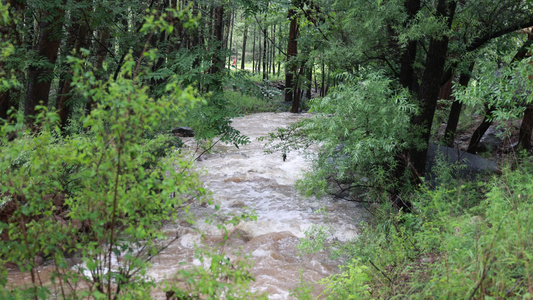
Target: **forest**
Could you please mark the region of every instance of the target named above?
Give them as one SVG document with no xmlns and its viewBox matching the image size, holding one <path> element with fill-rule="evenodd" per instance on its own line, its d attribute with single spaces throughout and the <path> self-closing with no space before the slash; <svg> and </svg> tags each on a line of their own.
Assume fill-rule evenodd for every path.
<svg viewBox="0 0 533 300">
<path fill-rule="evenodd" d="M 319 227 L 307 231 L 298 246 L 305 255 L 324 255 L 343 262 L 332 274 L 315 283 L 302 277 L 287 297 L 294 299 L 533 299 L 533 161 L 532 157 L 533 111 L 533 1 L 529 0 L 37 0 L 1 0 L 0 11 L 0 299 L 148 299 L 162 297 L 168 299 L 268 299 L 268 295 L 248 287 L 254 279 L 245 258 L 230 261 L 221 251 L 198 249 L 198 259 L 211 267 L 183 268 L 173 280 L 156 281 L 146 275 L 154 260 L 177 240 L 162 230 L 168 223 L 193 224 L 198 221 L 192 206 L 220 208 L 195 168 L 199 156 L 190 160 L 183 131 L 194 131 L 194 141 L 207 155 L 220 143 L 239 150 L 256 141 L 233 126 L 236 118 L 267 112 L 303 116 L 289 125 L 275 128 L 257 140 L 266 143 L 265 153 L 277 155 L 281 164 L 299 152 L 307 152 L 312 164 L 294 185 L 300 196 L 326 197 L 359 205 L 370 217 L 358 226 L 358 237 L 341 242 Z M 250 211 L 208 221 L 224 232 L 223 242 L 236 224 L 259 219 Z M 23 285 L 12 285 L 12 269 L 29 275 Z M 50 270 L 50 280 L 41 280 L 43 266 Z"/>
</svg>

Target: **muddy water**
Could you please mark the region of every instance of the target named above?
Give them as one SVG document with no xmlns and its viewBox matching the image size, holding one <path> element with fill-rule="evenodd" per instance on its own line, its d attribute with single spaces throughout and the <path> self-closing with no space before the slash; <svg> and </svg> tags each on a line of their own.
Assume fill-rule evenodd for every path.
<svg viewBox="0 0 533 300">
<path fill-rule="evenodd" d="M 284 162 L 280 153 L 264 155 L 264 145 L 256 139 L 307 116 L 287 113 L 264 113 L 235 118 L 233 125 L 251 140 L 250 144 L 237 148 L 231 145 L 216 144 L 210 153 L 202 155 L 195 165 L 206 185 L 212 192 L 212 200 L 221 207 L 216 212 L 213 205 L 194 205 L 191 211 L 198 220 L 194 225 L 183 223 L 167 225 L 164 229 L 168 235 L 177 237 L 176 241 L 155 259 L 148 275 L 159 281 L 171 277 L 186 264 L 202 265 L 194 256 L 195 246 L 220 249 L 232 261 L 238 260 L 241 254 L 248 254 L 254 264 L 250 272 L 255 279 L 250 286 L 253 291 L 267 294 L 270 299 L 291 299 L 290 292 L 298 286 L 301 273 L 304 280 L 314 282 L 337 272 L 340 261 L 333 261 L 324 253 L 300 256 L 296 247 L 300 240 L 313 225 L 323 225 L 330 229 L 332 241 L 346 241 L 358 236 L 358 225 L 365 217 L 363 209 L 356 204 L 326 197 L 321 199 L 306 199 L 297 194 L 294 188 L 295 182 L 310 165 L 304 154 L 290 152 Z M 244 221 L 235 226 L 227 226 L 229 237 L 225 242 L 222 237 L 224 232 L 215 226 L 205 223 L 206 219 L 223 219 L 226 214 L 237 214 L 251 210 L 255 211 L 257 221 Z M 29 274 L 11 270 L 9 274 L 11 284 L 19 285 L 29 281 Z M 192 153 L 196 143 L 191 139 L 185 141 Z M 38 270 L 44 278 L 50 267 L 43 266 Z M 164 293 L 154 293 L 152 297 L 164 299 Z M 315 297 L 321 293 L 317 284 Z"/>
<path fill-rule="evenodd" d="M 307 116 L 287 113 L 264 113 L 235 118 L 233 125 L 245 135 L 250 137 L 251 143 L 238 149 L 228 145 L 216 145 L 211 153 L 204 155 L 197 162 L 197 166 L 207 187 L 213 192 L 212 196 L 215 202 L 220 205 L 222 213 L 238 213 L 246 207 L 254 210 L 257 216 L 257 221 L 240 222 L 237 226 L 229 226 L 230 239 L 223 244 L 222 248 L 230 259 L 237 253 L 251 254 L 254 265 L 251 271 L 256 280 L 251 286 L 254 291 L 267 293 L 270 299 L 290 299 L 290 291 L 298 286 L 301 271 L 305 280 L 315 282 L 338 271 L 339 261 L 331 261 L 326 254 L 299 256 L 296 246 L 305 233 L 313 224 L 326 226 L 331 230 L 332 240 L 346 241 L 357 236 L 358 232 L 357 226 L 364 217 L 363 211 L 357 204 L 329 198 L 311 199 L 301 197 L 294 189 L 295 182 L 310 165 L 304 154 L 290 152 L 284 162 L 280 153 L 264 155 L 264 145 L 257 138 Z M 182 235 L 176 244 L 172 246 L 155 262 L 150 274 L 157 278 L 162 278 L 176 270 L 178 261 L 191 261 L 185 257 L 191 251 L 194 243 L 201 243 L 199 235 L 182 228 L 173 227 L 166 230 Z M 204 243 L 214 243 L 221 240 L 222 231 L 199 220 L 195 226 L 203 230 L 208 238 Z M 213 212 L 206 208 L 204 213 L 208 215 Z M 194 148 L 193 141 L 188 141 L 189 145 Z M 197 216 L 202 219 L 201 213 L 196 212 Z"/>
</svg>

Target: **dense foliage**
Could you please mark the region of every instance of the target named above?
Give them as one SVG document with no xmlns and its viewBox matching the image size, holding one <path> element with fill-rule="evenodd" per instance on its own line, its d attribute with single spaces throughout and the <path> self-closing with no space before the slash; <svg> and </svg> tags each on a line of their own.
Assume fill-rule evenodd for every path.
<svg viewBox="0 0 533 300">
<path fill-rule="evenodd" d="M 59 115 L 45 106 L 35 106 L 36 115 L 29 116 L 14 112 L 0 127 L 1 184 L 0 251 L 0 297 L 4 299 L 42 299 L 59 295 L 63 298 L 128 299 L 150 298 L 155 288 L 164 289 L 177 295 L 217 297 L 223 294 L 237 298 L 248 298 L 247 284 L 251 279 L 244 259 L 237 272 L 218 252 L 198 254 L 200 259 L 212 262 L 212 269 L 194 268 L 179 275 L 181 282 L 196 281 L 186 286 L 178 285 L 175 281 L 156 282 L 146 274 L 151 260 L 179 237 L 169 237 L 159 230 L 167 222 L 195 222 L 187 211 L 194 202 L 211 201 L 193 169 L 191 158 L 173 148 L 181 144 L 178 137 L 169 134 L 172 126 L 184 121 L 196 108 L 206 103 L 192 87 L 183 87 L 181 79 L 172 75 L 157 94 L 151 92 L 145 81 L 152 77 L 148 66 L 157 60 L 157 50 L 145 48 L 136 59 L 131 51 L 125 57 L 115 76 L 103 78 L 97 74 L 102 71 L 91 64 L 88 50 L 82 49 L 83 58 L 72 56 L 67 57 L 73 96 L 92 102 L 89 112 L 84 113 L 82 103 L 76 103 L 79 117 L 71 120 L 66 134 Z M 207 139 L 220 134 L 225 141 L 244 144 L 247 140 L 230 126 L 228 116 L 218 110 L 218 119 L 204 123 L 217 124 L 219 130 L 202 138 Z M 9 287 L 6 274 L 9 263 L 31 274 L 31 283 L 22 287 Z M 171 33 L 173 29 L 162 14 L 159 19 L 149 13 L 140 31 Z M 53 259 L 52 283 L 41 280 L 37 267 L 44 261 Z M 2 79 L 3 91 L 19 87 L 17 80 Z M 1 61 L 10 61 L 12 45 L 7 45 Z M 6 7 L 2 6 L 3 21 L 9 23 Z M 224 282 L 216 282 L 220 278 L 229 278 Z M 213 116 L 204 108 L 206 116 Z M 177 11 L 168 10 L 175 16 Z"/>
<path fill-rule="evenodd" d="M 531 297 L 531 190 L 529 181 L 533 126 L 531 53 L 533 17 L 530 0 L 472 1 L 442 0 L 285 0 L 237 1 L 205 0 L 63 1 L 7 0 L 0 2 L 0 122 L 0 226 L 1 298 L 44 298 L 59 294 L 64 298 L 148 298 L 157 284 L 144 275 L 151 259 L 170 242 L 158 229 L 167 221 L 194 221 L 187 215 L 189 204 L 209 198 L 179 146 L 183 142 L 169 132 L 179 126 L 193 127 L 197 140 L 207 148 L 218 140 L 238 147 L 250 141 L 231 125 L 231 119 L 239 114 L 270 110 L 289 110 L 294 113 L 310 110 L 314 116 L 266 136 L 272 151 L 280 151 L 285 160 L 290 151 L 310 148 L 315 150 L 313 169 L 297 184 L 306 195 L 332 194 L 336 197 L 365 203 L 376 218 L 365 226 L 359 240 L 333 251 L 350 260 L 339 275 L 326 279 L 324 296 L 334 298 L 374 298 L 397 297 L 438 298 Z M 444 162 L 437 171 L 439 187 L 427 183 L 427 149 L 432 142 L 458 147 L 457 133 L 471 128 L 466 152 L 478 153 L 481 139 L 491 125 L 501 125 L 519 133 L 501 152 L 514 162 L 501 175 L 465 182 Z M 245 289 L 250 279 L 244 263 L 233 269 L 219 252 L 203 255 L 210 268 L 179 272 L 184 285 L 168 282 L 162 288 L 172 297 L 252 297 Z M 13 263 L 32 274 L 32 286 L 6 290 L 5 263 Z M 54 290 L 40 282 L 35 270 L 39 259 L 54 259 Z M 316 241 L 327 242 L 327 233 L 315 228 Z M 314 243 L 303 241 L 303 253 L 311 252 Z M 306 298 L 307 284 L 294 294 Z M 524 156 L 512 157 L 517 149 L 524 149 Z"/>
<path fill-rule="evenodd" d="M 492 179 L 488 182 L 470 183 L 450 179 L 433 190 L 424 189 L 411 196 L 417 207 L 417 213 L 396 215 L 381 214 L 370 224 L 365 225 L 359 239 L 340 248 L 332 247 L 332 254 L 346 256 L 349 262 L 339 274 L 326 279 L 323 283 L 326 289 L 323 295 L 331 299 L 372 299 L 393 297 L 422 299 L 431 298 L 441 299 L 528 298 L 532 295 L 530 280 L 532 227 L 531 206 L 531 162 L 528 157 L 518 168 L 505 170 L 503 176 Z M 442 167 L 441 172 L 445 173 L 450 171 L 449 167 Z M 324 246 L 315 245 L 315 250 Z"/>
<path fill-rule="evenodd" d="M 311 111 L 319 113 L 303 125 L 309 139 L 321 144 L 320 149 L 313 171 L 308 174 L 309 178 L 303 181 L 302 185 L 309 183 L 318 184 L 318 189 L 308 186 L 301 186 L 308 193 L 319 193 L 334 180 L 337 186 L 328 188 L 330 193 L 335 193 L 342 183 L 354 183 L 351 188 L 374 186 L 374 191 L 386 192 L 394 182 L 385 176 L 396 168 L 395 156 L 401 151 L 408 148 L 416 139 L 414 132 L 410 130 L 409 117 L 416 113 L 416 106 L 410 103 L 409 95 L 404 90 L 394 91 L 390 80 L 379 74 L 371 74 L 340 85 L 330 92 L 326 97 L 312 101 Z"/>
</svg>

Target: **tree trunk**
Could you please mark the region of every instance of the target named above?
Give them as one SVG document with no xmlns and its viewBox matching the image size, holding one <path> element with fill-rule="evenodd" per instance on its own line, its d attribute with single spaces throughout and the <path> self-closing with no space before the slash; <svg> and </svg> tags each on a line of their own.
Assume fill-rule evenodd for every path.
<svg viewBox="0 0 533 300">
<path fill-rule="evenodd" d="M 322 61 L 321 68 L 321 85 L 320 96 L 323 97 L 325 96 L 325 65 L 324 61 Z"/>
<path fill-rule="evenodd" d="M 245 69 L 246 46 L 248 31 L 248 25 L 245 21 L 245 24 L 243 38 L 242 52 L 241 59 L 241 69 Z"/>
<path fill-rule="evenodd" d="M 400 76 L 399 80 L 401 85 L 409 90 L 413 96 L 418 93 L 418 79 L 415 73 L 415 69 L 414 65 L 416 60 L 417 48 L 418 41 L 410 41 L 402 54 L 400 61 Z M 393 170 L 391 175 L 393 181 L 401 178 L 408 169 L 410 164 L 409 157 L 409 149 L 405 149 L 395 155 L 396 165 Z M 404 4 L 408 17 L 404 25 L 407 26 L 409 21 L 413 20 L 421 7 L 420 0 L 407 0 Z M 410 210 L 410 204 L 399 201 L 400 197 L 399 197 L 401 185 L 399 186 L 391 193 L 392 198 L 391 201 L 396 208 L 401 209 Z M 323 89 L 325 89 L 324 84 L 322 82 Z M 326 92 L 321 91 L 321 95 Z M 324 77 L 324 69 L 322 72 Z"/>
<path fill-rule="evenodd" d="M 257 62 L 256 66 L 257 68 L 257 73 L 261 73 L 261 64 L 263 61 L 263 45 L 261 42 L 261 31 L 259 31 L 257 39 L 258 46 L 257 57 L 258 55 Z"/>
<path fill-rule="evenodd" d="M 105 73 L 102 68 L 104 62 L 107 57 L 109 49 L 110 30 L 104 28 L 99 31 L 98 36 L 98 40 L 94 47 L 96 47 L 95 52 L 95 58 L 94 67 L 96 71 L 95 74 L 97 80 L 104 80 Z M 96 103 L 93 98 L 89 98 L 86 104 L 85 109 L 87 115 L 91 113 L 92 109 L 96 107 Z"/>
<path fill-rule="evenodd" d="M 49 95 L 52 80 L 54 76 L 53 72 L 56 61 L 61 40 L 61 33 L 64 20 L 64 12 L 62 7 L 57 7 L 55 11 L 43 11 L 43 15 L 38 25 L 40 32 L 36 45 L 36 50 L 39 57 L 43 57 L 48 63 L 50 67 L 42 68 L 33 65 L 29 66 L 24 114 L 27 122 L 31 126 L 34 122 L 33 118 L 36 112 L 36 106 L 40 104 L 45 106 L 48 105 Z"/>
<path fill-rule="evenodd" d="M 224 8 L 221 4 L 215 8 L 215 18 L 214 29 L 213 31 L 216 45 L 212 60 L 212 65 L 210 69 L 209 73 L 213 75 L 213 85 L 208 89 L 216 91 L 221 91 L 222 87 L 222 82 L 218 74 L 223 70 L 225 61 L 223 58 L 222 48 L 223 44 L 223 38 L 224 22 L 223 24 L 224 16 Z"/>
<path fill-rule="evenodd" d="M 531 143 L 531 138 L 533 130 L 533 105 L 528 105 L 525 110 L 524 115 L 520 129 L 519 134 L 519 145 L 528 151 L 532 150 Z M 528 31 L 528 36 L 527 40 L 512 60 L 522 60 L 527 54 L 527 52 L 533 42 L 533 33 L 530 31 Z M 533 79 L 533 75 L 529 75 L 529 80 L 532 81 Z"/>
<path fill-rule="evenodd" d="M 279 29 L 279 41 L 280 47 L 278 47 L 278 55 L 281 56 L 282 54 L 281 49 L 281 45 L 283 38 L 282 31 L 282 27 L 280 24 Z M 277 73 L 281 75 L 281 60 L 278 60 L 278 62 Z"/>
<path fill-rule="evenodd" d="M 301 85 L 302 85 L 300 81 L 304 78 L 305 62 L 303 62 L 300 68 L 298 73 L 295 77 L 294 81 L 294 92 L 291 110 L 291 113 L 299 113 L 300 111 L 300 104 L 303 94 L 303 90 L 301 89 Z"/>
<path fill-rule="evenodd" d="M 415 76 L 414 66 L 416 58 L 418 41 L 410 41 L 407 45 L 406 49 L 402 55 L 400 61 L 401 66 L 400 71 L 400 84 L 406 88 L 408 88 L 411 92 L 416 94 L 418 91 L 418 83 Z M 414 18 L 420 9 L 421 5 L 420 0 L 410 0 L 405 2 L 406 11 L 408 15 L 407 22 L 408 22 Z"/>
<path fill-rule="evenodd" d="M 263 53 L 262 51 L 263 59 L 263 77 L 262 75 L 263 80 L 269 79 L 268 78 L 268 70 L 267 51 L 267 37 L 268 39 L 267 33 L 268 35 L 267 29 L 266 22 L 265 22 L 263 28 Z M 266 15 L 265 17 L 265 21 L 266 21 Z"/>
<path fill-rule="evenodd" d="M 276 26 L 274 23 L 273 28 L 271 34 L 272 34 L 272 38 L 271 57 L 271 61 L 272 73 L 274 77 L 276 73 L 275 66 L 275 58 L 276 46 L 275 48 L 276 42 Z"/>
<path fill-rule="evenodd" d="M 3 118 L 3 120 L 8 120 L 9 115 L 8 113 L 11 108 L 16 109 L 17 107 L 17 103 L 16 103 L 11 95 L 11 89 L 7 89 L 9 90 L 0 93 L 0 125 Z M 1 64 L 0 67 L 2 67 Z"/>
<path fill-rule="evenodd" d="M 482 122 L 478 128 L 476 129 L 472 135 L 467 151 L 469 153 L 475 154 L 478 150 L 479 143 L 481 139 L 492 123 L 492 114 L 495 110 L 496 109 L 492 106 L 486 109 L 486 111 L 485 116 Z"/>
<path fill-rule="evenodd" d="M 253 36 L 252 54 L 252 73 L 254 73 L 256 69 L 256 49 L 256 30 L 254 25 Z"/>
<path fill-rule="evenodd" d="M 225 23 L 223 27 L 223 34 L 222 51 L 225 52 L 229 49 L 230 50 L 231 50 L 231 46 L 230 39 L 231 30 L 232 12 L 230 12 L 228 16 L 226 18 Z M 224 67 L 225 69 L 226 65 L 225 59 L 223 63 L 223 69 Z M 230 54 L 228 59 L 231 59 L 232 54 Z"/>
<path fill-rule="evenodd" d="M 492 123 L 492 114 L 495 110 L 495 107 L 491 106 L 486 109 L 485 116 L 483 122 L 479 126 L 473 133 L 468 147 L 467 152 L 472 153 L 476 153 L 478 150 L 479 143 L 481 139 Z M 517 52 L 511 61 L 511 64 L 515 62 L 520 61 L 526 57 L 529 48 L 533 42 L 533 36 L 530 34 L 528 34 L 528 38 L 521 48 Z"/>
<path fill-rule="evenodd" d="M 306 97 L 308 100 L 311 99 L 312 91 L 312 85 L 313 71 L 313 67 L 314 63 L 309 67 L 307 69 L 307 82 L 308 84 L 306 93 Z"/>
<path fill-rule="evenodd" d="M 231 69 L 234 61 L 235 63 L 235 68 L 237 63 L 236 58 L 236 51 L 234 47 L 233 46 L 233 41 L 234 23 L 235 15 L 233 11 L 230 16 L 230 26 L 228 26 L 229 34 L 229 44 L 228 49 L 232 50 L 231 51 L 231 56 L 230 54 L 229 59 L 228 68 Z"/>
<path fill-rule="evenodd" d="M 519 136 L 519 145 L 528 151 L 532 150 L 531 144 L 531 140 L 533 129 L 533 106 L 529 105 L 526 109 L 524 113 L 524 115 L 520 129 Z"/>
<path fill-rule="evenodd" d="M 73 104 L 68 102 L 71 98 L 70 92 L 71 92 L 72 77 L 68 74 L 62 74 L 59 85 L 60 87 L 56 103 L 60 120 L 60 124 L 63 129 L 67 126 L 68 120 L 71 118 L 73 109 Z M 89 29 L 85 23 L 81 23 L 81 19 L 74 20 L 75 16 L 73 18 L 71 27 L 68 31 L 68 36 L 66 40 L 65 50 L 69 51 L 74 48 L 75 53 L 79 55 L 81 47 L 88 48 L 88 42 L 87 37 Z"/>
<path fill-rule="evenodd" d="M 427 154 L 427 148 L 429 144 L 432 123 L 435 112 L 443 73 L 445 65 L 449 39 L 446 35 L 442 37 L 431 39 L 426 59 L 426 63 L 419 90 L 418 97 L 420 105 L 420 114 L 413 117 L 411 123 L 417 128 L 414 130 L 421 130 L 421 137 L 425 147 L 422 149 L 410 149 L 409 154 L 409 160 L 412 162 L 415 174 L 415 180 L 418 181 L 418 177 L 424 176 Z M 441 17 L 448 17 L 448 25 L 450 28 L 455 11 L 456 2 L 451 0 L 448 4 L 446 0 L 439 0 L 437 7 L 437 15 Z"/>
<path fill-rule="evenodd" d="M 294 93 L 296 90 L 296 86 L 294 82 L 294 76 L 297 71 L 297 66 L 295 60 L 298 53 L 297 48 L 297 44 L 298 26 L 295 9 L 289 9 L 288 18 L 290 20 L 289 35 L 287 50 L 287 63 L 285 73 L 285 79 L 286 83 L 285 92 L 285 102 L 293 102 L 291 113 L 297 113 L 298 111 L 293 108 L 300 106 L 299 103 L 293 103 L 298 101 L 297 97 L 294 97 Z"/>
<path fill-rule="evenodd" d="M 447 124 L 444 135 L 445 142 L 446 142 L 448 147 L 453 147 L 459 119 L 462 108 L 462 103 L 454 99 L 451 107 Z M 470 63 L 469 69 L 467 73 L 462 72 L 459 78 L 459 84 L 465 88 L 468 84 L 471 77 L 471 73 L 474 67 L 474 63 Z"/>
</svg>

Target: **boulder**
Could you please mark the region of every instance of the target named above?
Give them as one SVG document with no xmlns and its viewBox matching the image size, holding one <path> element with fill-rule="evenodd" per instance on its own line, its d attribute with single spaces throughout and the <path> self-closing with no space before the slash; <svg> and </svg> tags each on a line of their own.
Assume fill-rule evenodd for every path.
<svg viewBox="0 0 533 300">
<path fill-rule="evenodd" d="M 174 129 L 170 132 L 180 137 L 194 137 L 195 135 L 195 133 L 193 129 L 189 127 L 178 127 Z"/>
<path fill-rule="evenodd" d="M 492 151 L 498 148 L 503 144 L 504 140 L 504 130 L 497 126 L 491 125 L 485 133 L 481 139 L 479 143 L 478 150 L 480 152 Z"/>
<path fill-rule="evenodd" d="M 439 174 L 435 174 L 433 170 L 436 164 L 439 159 L 450 166 L 459 166 L 453 169 L 452 175 L 455 178 L 474 179 L 477 175 L 486 174 L 499 173 L 500 169 L 496 163 L 476 155 L 472 154 L 452 148 L 443 146 L 439 146 L 431 143 L 428 147 L 426 169 L 426 181 L 430 182 L 430 186 L 437 186 Z"/>
</svg>

